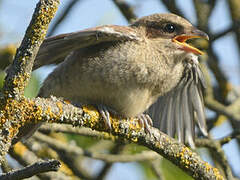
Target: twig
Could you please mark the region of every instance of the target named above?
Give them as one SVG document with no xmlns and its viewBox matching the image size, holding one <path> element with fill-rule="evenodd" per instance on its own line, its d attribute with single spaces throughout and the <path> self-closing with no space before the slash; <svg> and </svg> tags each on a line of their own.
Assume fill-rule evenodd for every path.
<svg viewBox="0 0 240 180">
<path fill-rule="evenodd" d="M 78 2 L 80 2 L 80 0 L 71 0 L 66 6 L 66 7 L 55 21 L 54 23 L 49 30 L 47 34 L 47 37 L 52 36 L 61 23 L 63 22 L 68 15 L 69 13 Z"/>
<path fill-rule="evenodd" d="M 231 26 L 227 28 L 221 32 L 218 33 L 211 36 L 210 37 L 211 39 L 209 40 L 214 41 L 224 36 L 233 31 L 234 27 L 232 26 Z"/>
<path fill-rule="evenodd" d="M 1 166 L 1 168 L 4 173 L 10 172 L 12 169 L 9 165 L 7 160 L 5 156 L 3 160 L 2 159 L 3 162 Z"/>
<path fill-rule="evenodd" d="M 193 2 L 195 9 L 196 14 L 198 22 L 198 26 L 202 29 L 204 29 L 206 32 L 208 29 L 208 22 L 212 12 L 215 7 L 216 1 L 217 0 L 213 0 L 206 2 L 197 0 L 193 0 Z"/>
<path fill-rule="evenodd" d="M 153 160 L 160 156 L 156 153 L 151 151 L 144 151 L 141 153 L 133 155 L 126 155 L 120 154 L 122 155 L 104 154 L 95 152 L 91 152 L 87 150 L 85 150 L 75 145 L 71 144 L 67 144 L 61 141 L 54 139 L 50 137 L 37 132 L 36 132 L 33 138 L 43 143 L 47 143 L 50 147 L 57 151 L 61 151 L 67 154 L 74 154 L 79 156 L 80 155 L 95 159 L 101 160 L 107 162 L 107 163 L 122 162 L 131 162 L 140 161 Z"/>
<path fill-rule="evenodd" d="M 208 108 L 216 112 L 226 116 L 231 119 L 239 123 L 240 121 L 240 116 L 231 110 L 232 109 L 229 105 L 229 107 L 224 105 L 220 103 L 212 97 L 208 97 L 208 95 L 205 99 L 205 103 Z"/>
<path fill-rule="evenodd" d="M 228 1 L 228 5 L 229 7 L 232 20 L 232 24 L 240 24 L 240 10 L 239 12 L 240 5 L 240 1 L 236 0 L 228 0 L 227 3 Z M 236 35 L 236 38 L 239 49 L 240 47 L 240 26 L 236 27 L 238 28 L 234 28 L 234 31 Z"/>
<path fill-rule="evenodd" d="M 128 21 L 129 22 L 131 22 L 137 18 L 137 17 L 134 12 L 132 7 L 128 4 L 124 1 L 126 0 L 113 0 L 113 1 L 115 4 L 119 9 L 123 15 Z"/>
<path fill-rule="evenodd" d="M 12 171 L 8 173 L 3 173 L 5 174 L 0 175 L 0 179 L 3 180 L 17 180 L 31 177 L 37 174 L 52 171 L 57 171 L 60 167 L 61 164 L 60 163 L 58 160 L 49 160 L 45 161 L 40 161 L 28 166 L 21 169 Z"/>
<path fill-rule="evenodd" d="M 82 157 L 77 157 L 72 154 L 69 154 L 62 151 L 55 150 L 58 154 L 61 161 L 65 163 L 71 170 L 73 174 L 81 179 L 88 180 L 93 180 L 92 176 L 88 168 L 87 166 L 86 168 L 84 163 L 82 166 L 81 161 Z"/>
<path fill-rule="evenodd" d="M 196 142 L 195 142 L 198 147 L 208 147 L 213 153 L 214 151 L 214 155 L 216 155 L 216 159 L 223 168 L 225 174 L 227 179 L 233 179 L 233 177 L 231 167 L 230 167 L 224 152 L 219 141 L 215 141 L 210 139 L 196 139 Z"/>
<path fill-rule="evenodd" d="M 71 126 L 73 125 L 59 124 L 53 123 L 51 124 L 45 124 L 40 127 L 39 131 L 41 132 L 48 133 L 53 132 L 60 133 L 66 133 L 79 135 L 83 136 L 99 138 L 99 139 L 114 140 L 115 137 L 110 135 L 109 133 L 96 131 L 97 130 L 91 130 L 93 129 L 82 127 L 81 128 L 75 127 Z"/>
<path fill-rule="evenodd" d="M 151 164 L 151 166 L 154 172 L 158 179 L 159 180 L 164 180 L 165 179 L 162 174 L 161 167 L 160 169 L 160 164 L 161 158 L 158 158 L 150 162 Z"/>
<path fill-rule="evenodd" d="M 235 139 L 235 138 L 240 140 L 240 131 L 239 130 L 235 130 L 234 132 L 227 136 L 223 138 L 218 140 L 221 145 L 224 145 L 228 143 L 232 140 Z"/>
<path fill-rule="evenodd" d="M 36 162 L 40 160 L 40 159 L 35 153 L 31 151 L 24 145 L 20 142 L 12 146 L 14 147 L 10 149 L 9 154 L 19 163 L 24 166 L 26 166 L 30 164 L 34 164 Z M 69 177 L 61 171 L 56 172 L 52 172 L 43 173 L 36 175 L 42 179 L 52 179 L 56 180 L 61 179 L 68 179 Z"/>
<path fill-rule="evenodd" d="M 169 11 L 180 16 L 184 17 L 184 15 L 182 11 L 181 11 L 177 5 L 175 0 L 161 0 L 162 3 L 166 6 Z"/>
<path fill-rule="evenodd" d="M 25 142 L 26 147 L 36 154 L 38 154 L 39 157 L 44 158 L 47 156 L 48 158 L 57 159 L 59 159 L 61 162 L 61 172 L 72 177 L 73 179 L 78 177 L 81 179 L 87 180 L 91 180 L 92 179 L 90 174 L 86 171 L 86 168 L 80 167 L 79 164 L 79 158 L 77 158 L 72 154 L 68 154 L 62 151 L 57 151 L 53 149 L 44 142 L 43 143 L 32 138 Z M 47 152 L 45 153 L 40 153 L 38 152 L 43 152 L 41 151 Z M 55 141 L 55 139 L 52 140 Z"/>
<path fill-rule="evenodd" d="M 101 180 L 105 179 L 105 177 L 110 170 L 111 170 L 113 163 L 111 162 L 107 162 L 101 170 L 99 174 L 97 175 L 95 179 L 97 180 Z M 119 155 L 117 154 L 121 153 L 125 146 L 124 144 L 117 143 L 110 151 L 110 153 L 114 155 Z"/>
</svg>

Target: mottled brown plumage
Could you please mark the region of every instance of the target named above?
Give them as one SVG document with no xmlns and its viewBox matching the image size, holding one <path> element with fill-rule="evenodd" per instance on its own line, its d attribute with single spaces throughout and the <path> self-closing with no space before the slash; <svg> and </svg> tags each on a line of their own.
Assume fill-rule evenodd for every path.
<svg viewBox="0 0 240 180">
<path fill-rule="evenodd" d="M 153 14 L 139 19 L 130 26 L 103 26 L 89 29 L 73 33 L 61 35 L 46 39 L 42 45 L 37 56 L 34 68 L 47 64 L 57 63 L 62 62 L 47 78 L 40 89 L 39 96 L 44 97 L 48 97 L 52 95 L 63 98 L 77 104 L 82 103 L 98 105 L 103 114 L 107 115 L 108 110 L 124 117 L 135 117 L 140 115 L 145 111 L 160 97 L 168 97 L 170 94 L 173 99 L 179 96 L 186 96 L 191 90 L 201 96 L 202 81 L 202 76 L 195 59 L 195 54 L 201 54 L 200 51 L 184 43 L 187 39 L 198 37 L 207 38 L 206 34 L 192 26 L 188 21 L 174 14 Z M 175 124 L 178 119 L 176 114 L 179 110 L 173 110 L 169 106 L 169 112 L 176 115 L 171 116 L 165 112 L 161 112 L 166 107 L 173 101 L 166 98 L 156 104 L 150 111 L 154 118 L 154 125 L 159 128 L 161 118 L 161 113 L 163 113 L 165 118 L 172 117 L 169 121 Z M 194 126 L 193 118 L 198 117 L 198 113 L 189 99 L 182 98 L 182 101 L 189 101 L 185 110 L 190 111 L 185 115 L 191 117 L 190 126 Z M 161 129 L 173 136 L 176 132 L 181 136 L 188 129 L 186 123 L 182 123 L 181 133 L 177 131 L 176 125 L 166 127 Z M 205 134 L 205 121 L 199 118 L 201 129 Z M 187 140 L 190 144 L 194 144 L 187 138 L 180 138 L 181 141 Z M 183 87 L 189 87 L 190 90 L 183 90 Z M 192 137 L 194 133 L 191 131 L 188 135 Z M 201 109 L 203 106 L 201 97 L 200 96 L 201 105 Z M 179 86 L 180 91 L 176 91 Z M 145 121 L 145 126 L 149 125 Z M 156 117 L 156 111 L 159 113 Z"/>
</svg>

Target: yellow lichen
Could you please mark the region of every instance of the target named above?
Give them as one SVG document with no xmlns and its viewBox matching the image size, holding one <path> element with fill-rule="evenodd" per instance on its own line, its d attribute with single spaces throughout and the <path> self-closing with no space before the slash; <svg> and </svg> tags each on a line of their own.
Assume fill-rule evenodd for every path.
<svg viewBox="0 0 240 180">
<path fill-rule="evenodd" d="M 26 123 L 41 120 L 42 116 L 41 112 L 42 112 L 40 107 L 36 106 L 32 101 L 28 101 L 27 99 L 23 98 L 19 100 L 8 98 L 5 103 L 6 104 L 1 104 L 1 109 L 0 114 L 1 112 L 0 124 L 0 128 L 4 127 L 6 131 L 8 131 L 7 137 L 5 137 L 9 140 L 13 138 L 18 132 L 19 128 L 22 126 Z M 5 123 L 10 123 L 10 126 L 5 126 Z"/>
<path fill-rule="evenodd" d="M 91 118 L 86 120 L 89 120 L 86 122 L 84 122 L 90 126 L 88 127 L 92 127 L 91 128 L 96 126 L 100 124 L 98 123 L 99 121 L 100 115 L 96 108 L 93 106 L 87 105 L 89 106 L 83 106 L 82 108 L 84 112 L 88 114 Z M 111 118 L 110 119 L 111 121 Z"/>
<path fill-rule="evenodd" d="M 63 104 L 61 102 L 57 102 L 56 104 L 59 110 L 59 115 L 62 115 L 63 113 Z"/>
<path fill-rule="evenodd" d="M 19 156 L 24 156 L 22 155 L 26 154 L 27 148 L 20 142 L 19 142 L 13 146 L 13 149 L 15 153 Z"/>
</svg>

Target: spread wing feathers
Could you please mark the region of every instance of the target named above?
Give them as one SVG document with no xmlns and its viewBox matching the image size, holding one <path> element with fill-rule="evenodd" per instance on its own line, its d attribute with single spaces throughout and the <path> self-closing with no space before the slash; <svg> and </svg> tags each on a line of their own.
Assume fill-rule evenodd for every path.
<svg viewBox="0 0 240 180">
<path fill-rule="evenodd" d="M 94 45 L 104 42 L 115 41 L 124 41 L 129 40 L 140 41 L 141 37 L 137 33 L 134 28 L 125 26 L 107 25 L 105 26 L 101 26 L 94 28 L 87 29 L 85 30 L 72 33 L 63 34 L 45 39 L 40 48 L 35 61 L 33 69 L 36 69 L 44 65 L 52 64 L 56 64 L 62 62 L 68 54 L 77 49 L 83 48 Z"/>
<path fill-rule="evenodd" d="M 188 64 L 186 67 L 182 78 L 176 87 L 165 95 L 159 98 L 156 103 L 152 105 L 148 111 L 153 119 L 153 126 L 158 128 L 162 131 L 173 137 L 177 135 L 179 142 L 187 142 L 190 146 L 194 148 L 195 130 L 195 123 L 197 123 L 201 131 L 205 135 L 207 135 L 206 125 L 204 112 L 203 91 L 206 86 L 205 83 L 202 72 L 197 64 Z"/>
</svg>

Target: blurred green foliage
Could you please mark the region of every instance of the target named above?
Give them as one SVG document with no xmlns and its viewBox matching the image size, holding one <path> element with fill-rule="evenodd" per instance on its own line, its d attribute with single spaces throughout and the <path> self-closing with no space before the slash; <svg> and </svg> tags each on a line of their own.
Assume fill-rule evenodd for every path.
<svg viewBox="0 0 240 180">
<path fill-rule="evenodd" d="M 185 173 L 179 168 L 169 161 L 164 158 L 162 158 L 160 166 L 161 166 L 163 174 L 165 178 L 165 180 L 193 180 L 193 178 L 192 178 Z"/>
</svg>

